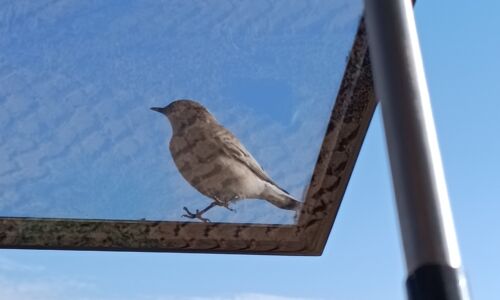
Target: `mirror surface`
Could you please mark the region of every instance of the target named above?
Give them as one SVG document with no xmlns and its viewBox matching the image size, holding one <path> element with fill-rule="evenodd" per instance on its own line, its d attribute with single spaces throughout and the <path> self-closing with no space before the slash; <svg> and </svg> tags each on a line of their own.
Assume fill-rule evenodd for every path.
<svg viewBox="0 0 500 300">
<path fill-rule="evenodd" d="M 0 216 L 9 217 L 187 221 L 185 207 L 191 212 L 207 207 L 213 200 L 197 191 L 179 172 L 168 146 L 173 129 L 166 117 L 153 111 L 149 107 L 164 107 L 176 99 L 193 99 L 205 107 L 221 125 L 234 135 L 278 186 L 289 192 L 290 196 L 302 201 L 312 173 L 362 12 L 362 1 L 287 1 L 281 0 L 221 1 L 67 1 L 7 1 L 0 9 L 0 182 Z M 203 215 L 213 222 L 292 224 L 295 219 L 295 211 L 278 207 L 270 201 L 250 200 L 230 201 L 227 208 L 216 206 Z M 236 154 L 238 165 L 248 164 L 245 152 Z M 188 167 L 198 170 L 209 168 L 198 161 Z M 230 181 L 226 173 L 213 182 Z M 206 154 L 216 146 L 208 144 Z"/>
</svg>

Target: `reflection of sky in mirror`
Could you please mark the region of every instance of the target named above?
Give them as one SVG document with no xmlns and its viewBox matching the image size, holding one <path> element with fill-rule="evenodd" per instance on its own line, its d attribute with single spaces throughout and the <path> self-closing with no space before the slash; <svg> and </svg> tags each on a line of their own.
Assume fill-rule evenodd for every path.
<svg viewBox="0 0 500 300">
<path fill-rule="evenodd" d="M 0 216 L 13 216 L 124 219 L 182 220 L 183 205 L 193 210 L 207 206 L 211 201 L 197 192 L 180 176 L 171 158 L 167 145 L 172 130 L 165 119 L 148 109 L 152 106 L 163 106 L 178 98 L 196 99 L 207 107 L 223 125 L 234 133 L 275 181 L 297 198 L 301 198 L 311 174 L 361 13 L 361 1 L 184 1 L 68 1 L 11 2 L 0 8 Z M 214 221 L 274 223 L 293 222 L 293 212 L 281 210 L 263 201 L 248 200 L 233 205 L 237 213 L 216 207 L 206 215 Z"/>
</svg>

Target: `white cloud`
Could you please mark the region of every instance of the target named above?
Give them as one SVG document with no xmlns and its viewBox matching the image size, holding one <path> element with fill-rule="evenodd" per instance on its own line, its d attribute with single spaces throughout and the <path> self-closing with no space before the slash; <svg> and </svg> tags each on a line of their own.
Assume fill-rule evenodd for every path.
<svg viewBox="0 0 500 300">
<path fill-rule="evenodd" d="M 18 261 L 0 254 L 0 299 L 17 300 L 53 300 L 66 299 L 69 294 L 73 295 L 95 290 L 95 284 L 67 276 L 60 276 L 46 275 L 47 269 L 44 265 L 31 264 Z M 85 300 L 84 298 L 74 297 L 72 295 L 71 299 L 80 300 Z"/>
<path fill-rule="evenodd" d="M 89 280 L 80 278 L 76 275 L 71 274 L 51 275 L 47 266 L 24 263 L 0 254 L 0 299 L 17 300 L 66 300 L 70 294 L 72 300 L 78 300 L 190 300 L 322 300 L 317 298 L 294 297 L 260 293 L 239 293 L 231 295 L 226 294 L 219 296 L 214 295 L 204 296 L 176 296 L 135 293 L 135 295 L 124 296 L 119 294 L 105 297 L 100 294 L 110 287 L 102 286 L 97 280 Z"/>
<path fill-rule="evenodd" d="M 319 299 L 296 297 L 291 297 L 275 295 L 270 294 L 254 293 L 242 293 L 234 295 L 226 296 L 210 296 L 180 297 L 182 298 L 176 297 L 172 297 L 168 296 L 147 298 L 149 300 L 209 300 L 319 300 Z"/>
<path fill-rule="evenodd" d="M 64 300 L 68 299 L 68 295 L 71 295 L 71 299 L 78 300 L 155 300 L 321 300 L 317 298 L 289 297 L 269 294 L 251 293 L 246 293 L 224 296 L 185 296 L 187 297 L 156 295 L 142 296 L 128 296 L 119 295 L 108 297 L 101 297 L 95 294 L 104 287 L 100 287 L 95 284 L 69 278 L 36 279 L 32 278 L 20 279 L 14 279 L 5 277 L 0 274 L 0 299 L 19 300 Z"/>
<path fill-rule="evenodd" d="M 4 256 L 0 256 L 0 272 L 30 272 L 30 273 L 42 271 L 45 269 L 43 266 L 37 265 L 32 265 L 21 263 L 17 261 L 11 259 Z M 4 299 L 5 298 L 0 298 L 0 299 Z"/>
<path fill-rule="evenodd" d="M 68 295 L 72 295 L 71 299 L 82 300 L 86 299 L 77 295 L 88 290 L 93 290 L 94 285 L 81 281 L 70 279 L 57 278 L 45 279 L 40 278 L 38 279 L 31 278 L 21 279 L 14 279 L 0 276 L 0 299 L 19 300 L 59 300 L 68 299 Z"/>
<path fill-rule="evenodd" d="M 192 299 L 195 300 L 313 300 L 310 298 L 305 298 L 287 297 L 274 295 L 264 294 L 258 294 L 250 293 L 248 294 L 244 294 L 236 295 L 231 297 L 223 298 L 202 298 Z"/>
</svg>

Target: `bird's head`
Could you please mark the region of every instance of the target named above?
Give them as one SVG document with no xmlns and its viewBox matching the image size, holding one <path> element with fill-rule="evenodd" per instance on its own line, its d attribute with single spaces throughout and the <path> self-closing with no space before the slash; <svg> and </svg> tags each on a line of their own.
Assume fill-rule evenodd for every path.
<svg viewBox="0 0 500 300">
<path fill-rule="evenodd" d="M 216 120 L 214 118 L 207 109 L 196 101 L 183 99 L 181 100 L 176 100 L 172 102 L 168 105 L 162 108 L 158 107 L 152 107 L 151 110 L 158 112 L 166 116 L 169 120 L 171 124 L 174 131 L 184 128 L 187 126 L 200 122 L 211 122 Z"/>
</svg>

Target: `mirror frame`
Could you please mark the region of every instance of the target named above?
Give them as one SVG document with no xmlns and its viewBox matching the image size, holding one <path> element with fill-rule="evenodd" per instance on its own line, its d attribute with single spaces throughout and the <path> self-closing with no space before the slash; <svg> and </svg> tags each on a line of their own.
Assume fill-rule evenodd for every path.
<svg viewBox="0 0 500 300">
<path fill-rule="evenodd" d="M 182 252 L 211 253 L 306 255 L 321 255 L 323 251 L 334 222 L 363 141 L 376 106 L 365 26 L 361 19 L 344 73 L 314 170 L 297 223 L 293 225 L 282 225 L 156 221 L 102 220 L 72 219 L 0 217 L 0 248 L 21 249 L 51 249 L 74 250 Z"/>
</svg>

